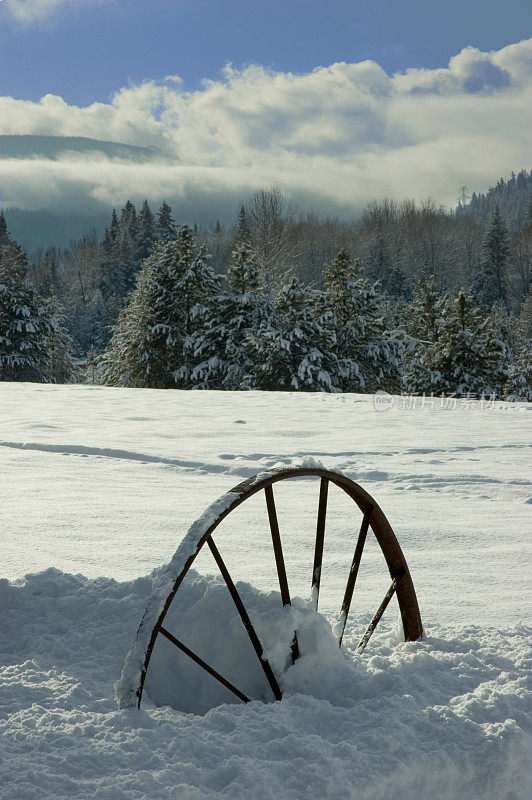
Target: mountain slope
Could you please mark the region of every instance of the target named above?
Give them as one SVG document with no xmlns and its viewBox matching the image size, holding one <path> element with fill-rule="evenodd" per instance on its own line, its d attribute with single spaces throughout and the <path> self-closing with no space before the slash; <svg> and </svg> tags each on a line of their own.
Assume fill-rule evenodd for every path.
<svg viewBox="0 0 532 800">
<path fill-rule="evenodd" d="M 68 153 L 102 153 L 112 158 L 131 160 L 143 162 L 162 157 L 163 153 L 155 147 L 142 147 L 109 141 L 103 141 L 85 137 L 34 135 L 0 135 L 0 159 L 17 158 L 23 159 L 34 156 L 38 156 L 55 160 Z"/>
</svg>

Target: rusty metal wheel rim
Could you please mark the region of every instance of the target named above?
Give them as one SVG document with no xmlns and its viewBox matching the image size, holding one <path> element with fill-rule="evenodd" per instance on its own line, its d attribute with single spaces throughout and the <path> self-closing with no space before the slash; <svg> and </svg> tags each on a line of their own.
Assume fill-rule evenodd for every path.
<svg viewBox="0 0 532 800">
<path fill-rule="evenodd" d="M 159 588 L 150 598 L 137 632 L 136 640 L 126 659 L 123 674 L 133 673 L 138 676 L 138 685 L 130 688 L 136 704 L 140 707 L 148 668 L 157 637 L 161 634 L 244 702 L 251 700 L 247 696 L 194 653 L 162 626 L 165 617 L 183 580 L 204 544 L 208 545 L 228 588 L 275 698 L 279 700 L 283 697 L 276 677 L 263 653 L 262 646 L 212 535 L 220 523 L 234 510 L 253 495 L 264 491 L 283 606 L 291 603 L 272 487 L 277 482 L 292 478 L 319 477 L 320 481 L 314 560 L 311 584 L 312 600 L 317 610 L 320 585 L 329 482 L 340 488 L 359 506 L 363 516 L 348 577 L 340 614 L 340 647 L 355 586 L 367 534 L 371 528 L 385 558 L 391 578 L 391 584 L 383 600 L 358 645 L 357 650 L 364 649 L 391 599 L 396 593 L 400 609 L 405 641 L 414 641 L 422 637 L 422 623 L 415 591 L 408 566 L 391 525 L 379 505 L 362 487 L 341 473 L 321 467 L 301 467 L 275 468 L 243 481 L 209 507 L 190 529 L 169 565 L 179 561 L 181 568 L 163 586 L 169 589 L 166 593 Z M 298 657 L 297 637 L 295 633 L 292 645 L 292 662 Z M 198 525 L 202 534 L 195 540 L 191 534 Z M 193 541 L 189 553 L 183 552 L 189 538 Z M 135 660 L 141 669 L 130 668 Z M 214 519 L 210 522 L 209 512 L 214 513 Z M 202 530 L 199 523 L 206 520 Z"/>
</svg>

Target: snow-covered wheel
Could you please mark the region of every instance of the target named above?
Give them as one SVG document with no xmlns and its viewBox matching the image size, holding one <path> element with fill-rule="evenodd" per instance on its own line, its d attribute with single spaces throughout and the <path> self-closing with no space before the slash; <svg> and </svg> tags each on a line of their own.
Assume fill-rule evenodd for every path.
<svg viewBox="0 0 532 800">
<path fill-rule="evenodd" d="M 405 641 L 413 641 L 422 637 L 422 626 L 418 603 L 407 563 L 390 524 L 378 504 L 362 487 L 341 473 L 315 465 L 274 468 L 244 481 L 214 502 L 190 528 L 170 563 L 160 575 L 140 624 L 135 641 L 125 660 L 121 678 L 115 686 L 119 707 L 140 706 L 150 660 L 158 636 L 163 636 L 242 701 L 248 702 L 250 698 L 197 655 L 165 628 L 163 623 L 179 588 L 200 550 L 206 543 L 224 580 L 275 698 L 282 699 L 282 692 L 249 616 L 212 535 L 222 520 L 249 498 L 264 490 L 271 537 L 283 606 L 291 603 L 272 484 L 289 479 L 313 476 L 320 479 L 314 558 L 311 582 L 311 601 L 317 611 L 320 587 L 329 483 L 339 487 L 354 501 L 363 514 L 341 607 L 338 627 L 338 643 L 340 648 L 368 530 L 372 530 L 385 558 L 391 579 L 389 588 L 358 644 L 357 651 L 363 651 L 394 594 L 398 599 Z M 290 656 L 293 663 L 299 655 L 297 635 L 294 633 Z"/>
</svg>

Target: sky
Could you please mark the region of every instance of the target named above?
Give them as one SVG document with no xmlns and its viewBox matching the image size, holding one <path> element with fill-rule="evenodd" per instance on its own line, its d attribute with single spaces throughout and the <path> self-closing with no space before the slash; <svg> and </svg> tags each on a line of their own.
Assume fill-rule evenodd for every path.
<svg viewBox="0 0 532 800">
<path fill-rule="evenodd" d="M 187 88 L 196 88 L 204 78 L 216 78 L 228 62 L 238 68 L 255 62 L 279 71 L 305 72 L 340 61 L 357 62 L 372 58 L 390 73 L 410 67 L 445 67 L 451 57 L 469 44 L 482 50 L 494 50 L 532 35 L 532 9 L 529 0 L 446 0 L 267 0 L 71 0 L 0 0 L 0 94 L 37 101 L 44 93 L 58 93 L 68 102 L 82 105 L 107 100 L 117 88 L 144 80 L 179 74 Z"/>
<path fill-rule="evenodd" d="M 376 196 L 432 197 L 447 205 L 454 203 L 461 184 L 483 192 L 501 176 L 529 166 L 531 117 L 532 13 L 529 0 L 450 0 L 331 0 L 327 3 L 309 0 L 97 0 L 0 0 L 0 133 L 36 133 L 74 135 L 157 147 L 172 157 L 172 164 L 130 165 L 66 158 L 54 163 L 0 160 L 0 199 L 35 209 L 44 203 L 73 207 L 76 203 L 119 204 L 130 195 L 172 196 L 181 203 L 223 202 L 262 185 L 278 185 L 309 208 L 334 212 L 352 210 Z"/>
</svg>

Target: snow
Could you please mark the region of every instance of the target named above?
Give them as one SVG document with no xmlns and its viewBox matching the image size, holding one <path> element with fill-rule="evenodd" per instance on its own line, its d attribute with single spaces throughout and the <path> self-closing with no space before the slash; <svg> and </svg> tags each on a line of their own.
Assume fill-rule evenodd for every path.
<svg viewBox="0 0 532 800">
<path fill-rule="evenodd" d="M 341 800 L 530 800 L 530 573 L 529 404 L 410 404 L 393 397 L 378 411 L 371 395 L 187 392 L 0 383 L 0 453 L 2 478 L 3 578 L 0 582 L 0 796 L 6 800 L 81 798 L 203 800 L 207 798 L 301 799 L 311 795 Z M 246 477 L 302 461 L 310 468 L 322 464 L 342 471 L 369 491 L 387 514 L 405 554 L 417 590 L 425 632 L 423 642 L 402 642 L 395 598 L 361 657 L 353 651 L 390 582 L 375 540 L 368 538 L 341 652 L 336 649 L 333 631 L 361 519 L 350 501 L 331 487 L 318 615 L 308 606 L 318 490 L 317 480 L 287 481 L 274 487 L 293 606 L 282 609 L 262 492 L 242 504 L 213 535 L 243 598 L 284 692 L 283 702 L 274 702 L 214 562 L 202 551 L 177 595 L 165 626 L 255 700 L 244 705 L 159 636 L 150 667 L 141 710 L 117 708 L 114 688 L 151 594 L 174 576 L 180 557 L 209 522 L 204 516 L 181 545 L 188 529 L 210 504 Z M 285 666 L 296 628 L 301 657 L 294 666 Z"/>
</svg>

